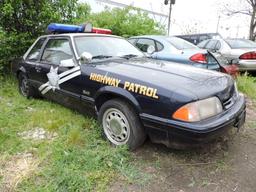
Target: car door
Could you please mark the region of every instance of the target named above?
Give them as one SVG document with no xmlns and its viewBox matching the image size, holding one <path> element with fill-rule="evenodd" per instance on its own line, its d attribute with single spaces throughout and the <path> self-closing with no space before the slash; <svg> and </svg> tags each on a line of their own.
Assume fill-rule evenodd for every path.
<svg viewBox="0 0 256 192">
<path fill-rule="evenodd" d="M 25 53 L 24 60 L 25 66 L 27 73 L 28 77 L 30 81 L 34 87 L 38 88 L 40 84 L 39 75 L 40 77 L 40 62 L 39 64 L 40 57 L 41 51 L 42 53 L 43 46 L 46 40 L 46 37 L 42 37 L 44 38 L 39 38 L 35 43 L 30 49 L 26 55 Z"/>
<path fill-rule="evenodd" d="M 76 62 L 70 40 L 68 37 L 56 37 L 52 38 L 49 38 L 45 46 L 41 57 L 40 64 L 40 69 L 41 71 L 40 76 L 40 80 L 42 83 L 40 90 L 42 94 L 49 98 L 65 105 L 73 108 L 75 102 L 79 102 L 82 92 L 82 84 L 81 79 L 80 66 Z M 61 67 L 60 64 L 64 61 L 69 62 L 73 62 L 74 66 L 72 67 Z M 47 86 L 47 82 L 51 81 L 52 78 L 53 82 L 56 81 L 54 85 L 56 85 L 47 92 L 46 93 Z M 52 77 L 50 80 L 50 75 Z"/>
</svg>

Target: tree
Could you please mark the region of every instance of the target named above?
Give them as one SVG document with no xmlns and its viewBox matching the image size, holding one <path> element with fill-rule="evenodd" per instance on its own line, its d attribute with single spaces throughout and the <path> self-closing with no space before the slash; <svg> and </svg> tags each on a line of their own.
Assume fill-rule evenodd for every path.
<svg viewBox="0 0 256 192">
<path fill-rule="evenodd" d="M 78 0 L 10 0 L 0 0 L 0 43 L 0 68 L 7 65 L 16 58 L 21 56 L 28 48 L 37 37 L 45 33 L 48 24 L 53 22 L 70 23 L 77 20 L 81 17 L 85 17 L 90 14 L 90 7 L 86 4 L 82 4 L 78 3 Z"/>
<path fill-rule="evenodd" d="M 256 0 L 240 0 L 240 3 L 236 6 L 235 6 L 233 1 L 232 4 L 228 4 L 224 5 L 224 9 L 225 14 L 230 16 L 238 14 L 242 14 L 247 16 L 250 17 L 249 37 L 249 39 L 255 41 L 256 37 Z"/>
<path fill-rule="evenodd" d="M 107 8 L 103 11 L 99 13 L 95 13 L 93 14 L 89 17 L 89 21 L 93 23 L 94 26 L 99 27 L 111 29 L 114 35 L 120 35 L 118 36 L 128 37 L 137 35 L 152 34 L 164 34 L 164 27 L 157 23 L 152 19 L 145 13 L 139 9 L 134 8 L 130 7 L 123 8 L 125 9 L 115 8 L 111 9 Z"/>
</svg>

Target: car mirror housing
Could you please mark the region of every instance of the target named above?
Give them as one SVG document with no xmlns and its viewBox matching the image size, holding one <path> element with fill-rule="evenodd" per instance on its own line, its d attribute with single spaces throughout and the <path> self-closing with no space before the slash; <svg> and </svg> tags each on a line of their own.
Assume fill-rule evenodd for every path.
<svg viewBox="0 0 256 192">
<path fill-rule="evenodd" d="M 73 60 L 74 59 L 68 59 L 64 60 L 62 60 L 60 61 L 60 65 L 58 66 L 63 67 L 69 68 L 77 66 L 76 65 Z"/>
<path fill-rule="evenodd" d="M 156 51 L 154 46 L 150 45 L 147 49 L 147 53 L 150 55 L 151 55 Z"/>
<path fill-rule="evenodd" d="M 93 57 L 91 53 L 87 52 L 83 52 L 80 57 L 79 59 L 81 64 L 86 64 L 91 62 Z"/>
</svg>

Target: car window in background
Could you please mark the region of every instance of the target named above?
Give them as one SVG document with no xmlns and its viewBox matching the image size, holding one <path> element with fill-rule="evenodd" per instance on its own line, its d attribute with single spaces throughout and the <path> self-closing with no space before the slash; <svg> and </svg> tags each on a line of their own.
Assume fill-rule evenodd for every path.
<svg viewBox="0 0 256 192">
<path fill-rule="evenodd" d="M 215 48 L 216 50 L 220 50 L 221 46 L 220 40 L 219 42 L 218 40 Z"/>
<path fill-rule="evenodd" d="M 180 38 L 174 37 L 168 37 L 166 38 L 169 43 L 173 45 L 176 49 L 180 50 L 187 49 L 198 49 L 198 47 L 189 42 L 184 40 Z"/>
<path fill-rule="evenodd" d="M 146 39 L 142 38 L 144 39 L 139 39 L 136 43 L 136 47 L 137 47 L 143 52 L 147 52 L 149 46 L 154 46 L 155 50 L 157 50 L 155 46 L 155 44 L 154 40 L 150 39 Z"/>
<path fill-rule="evenodd" d="M 155 50 L 159 51 L 163 50 L 164 46 L 160 43 L 156 41 L 156 43 L 157 49 Z"/>
<path fill-rule="evenodd" d="M 247 48 L 256 48 L 256 43 L 252 41 L 243 39 L 229 39 L 225 40 L 232 49 Z"/>
<path fill-rule="evenodd" d="M 204 47 L 207 49 L 214 50 L 217 43 L 217 40 L 210 40 L 206 46 Z"/>
<path fill-rule="evenodd" d="M 128 39 L 128 41 L 134 45 L 136 44 L 134 43 L 138 40 L 136 39 Z"/>
<path fill-rule="evenodd" d="M 104 36 L 105 37 L 97 36 L 89 36 L 91 37 L 85 36 L 79 36 L 74 38 L 77 51 L 80 56 L 83 52 L 87 52 L 90 53 L 93 57 L 101 55 L 111 56 L 113 57 L 117 57 L 130 54 L 143 57 L 145 55 L 142 53 L 130 43 L 126 40 L 121 38 L 110 37 Z"/>
<path fill-rule="evenodd" d="M 69 40 L 67 39 L 50 39 L 47 43 L 45 47 L 44 52 L 42 57 L 42 61 L 45 62 L 56 65 L 59 65 L 62 60 L 72 59 L 73 57 L 72 51 L 70 47 Z"/>
<path fill-rule="evenodd" d="M 197 45 L 199 48 L 205 48 L 206 44 L 210 41 L 209 40 L 206 40 L 201 42 Z"/>
<path fill-rule="evenodd" d="M 30 61 L 36 61 L 40 58 L 39 57 L 40 52 L 45 40 L 46 40 L 46 38 L 42 38 L 40 39 L 39 39 L 32 49 L 28 55 L 26 59 Z"/>
</svg>

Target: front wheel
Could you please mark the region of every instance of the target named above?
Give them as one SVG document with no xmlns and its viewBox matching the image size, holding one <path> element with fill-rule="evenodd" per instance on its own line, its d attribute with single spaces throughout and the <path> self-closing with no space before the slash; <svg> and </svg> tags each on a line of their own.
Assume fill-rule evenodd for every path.
<svg viewBox="0 0 256 192">
<path fill-rule="evenodd" d="M 104 136 L 114 145 L 118 146 L 119 145 L 128 145 L 129 149 L 133 150 L 137 148 L 144 143 L 146 136 L 144 129 L 140 121 L 138 116 L 134 110 L 132 106 L 120 99 L 113 99 L 104 103 L 99 112 L 98 120 L 102 124 Z"/>
</svg>

